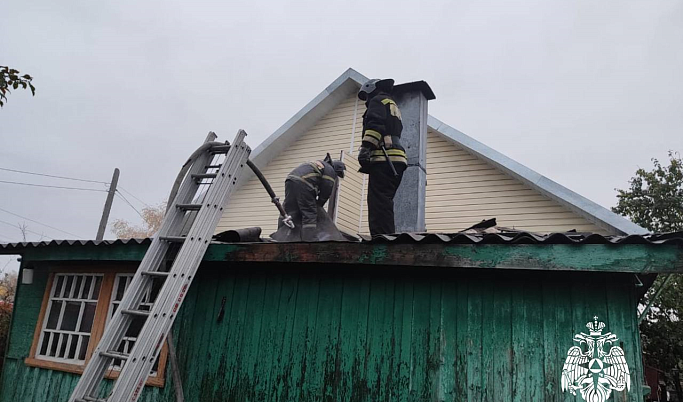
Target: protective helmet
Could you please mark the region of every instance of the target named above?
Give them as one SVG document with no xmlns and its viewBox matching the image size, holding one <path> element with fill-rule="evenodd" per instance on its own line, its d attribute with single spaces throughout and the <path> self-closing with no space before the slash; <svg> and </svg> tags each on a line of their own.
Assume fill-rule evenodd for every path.
<svg viewBox="0 0 683 402">
<path fill-rule="evenodd" d="M 371 79 L 361 86 L 357 97 L 361 100 L 366 101 L 373 92 L 378 89 L 389 92 L 393 89 L 394 81 L 393 79 Z"/>
<path fill-rule="evenodd" d="M 332 166 L 333 166 L 335 172 L 339 178 L 344 178 L 345 170 L 346 169 L 345 165 L 342 161 L 338 160 L 336 160 L 332 162 Z"/>
<path fill-rule="evenodd" d="M 343 162 L 339 160 L 335 160 L 333 161 L 329 153 L 327 153 L 326 156 L 323 161 L 328 164 L 332 166 L 336 174 L 339 178 L 344 178 L 344 173 L 346 168 L 344 163 Z"/>
</svg>

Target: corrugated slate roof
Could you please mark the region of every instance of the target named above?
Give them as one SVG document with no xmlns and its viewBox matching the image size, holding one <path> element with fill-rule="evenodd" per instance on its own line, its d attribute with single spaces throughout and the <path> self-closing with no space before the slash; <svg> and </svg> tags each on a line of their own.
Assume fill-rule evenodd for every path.
<svg viewBox="0 0 683 402">
<path fill-rule="evenodd" d="M 508 244 L 512 245 L 535 244 L 574 244 L 578 245 L 599 244 L 627 245 L 634 244 L 659 245 L 672 245 L 683 246 L 683 232 L 679 232 L 659 234 L 619 236 L 607 236 L 591 233 L 554 233 L 543 235 L 525 232 L 473 233 L 407 233 L 373 236 L 361 236 L 360 243 L 373 244 L 393 243 L 448 244 Z M 92 240 L 57 240 L 36 242 L 0 243 L 0 252 L 4 251 L 21 250 L 29 248 L 70 246 L 108 246 L 132 244 L 142 245 L 151 243 L 151 238 L 125 239 L 96 241 Z"/>
<path fill-rule="evenodd" d="M 151 238 L 141 238 L 139 239 L 128 239 L 106 240 L 96 241 L 98 240 L 57 240 L 34 242 L 1 243 L 0 244 L 0 250 L 10 250 L 17 249 L 34 248 L 52 246 L 85 246 L 89 245 L 102 246 L 128 244 L 151 244 Z"/>
<path fill-rule="evenodd" d="M 379 235 L 372 238 L 368 236 L 363 236 L 363 242 L 368 243 L 421 243 L 432 244 L 437 243 L 460 244 L 576 244 L 612 244 L 616 245 L 625 244 L 641 244 L 658 245 L 662 244 L 683 246 L 683 232 L 660 234 L 619 236 L 607 236 L 591 233 L 554 233 L 543 235 L 525 232 L 499 233 L 456 233 L 450 234 L 428 233 L 406 233 L 391 235 Z"/>
</svg>

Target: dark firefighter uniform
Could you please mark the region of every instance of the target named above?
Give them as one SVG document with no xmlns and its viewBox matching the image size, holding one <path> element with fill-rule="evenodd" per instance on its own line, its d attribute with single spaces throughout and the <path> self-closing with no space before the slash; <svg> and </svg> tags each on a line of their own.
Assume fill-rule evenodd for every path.
<svg viewBox="0 0 683 402">
<path fill-rule="evenodd" d="M 403 173 L 407 167 L 407 160 L 405 149 L 401 146 L 400 139 L 403 126 L 399 108 L 389 94 L 393 85 L 393 80 L 371 80 L 360 89 L 359 98 L 366 101 L 367 109 L 363 116 L 363 130 L 362 143 L 358 158 L 361 167 L 360 172 L 369 174 L 368 192 L 367 196 L 369 227 L 371 235 L 395 233 L 394 208 L 394 197 L 402 179 Z M 398 174 L 395 176 L 381 146 L 385 147 L 389 160 Z"/>
<path fill-rule="evenodd" d="M 303 241 L 314 241 L 316 237 L 316 231 L 318 207 L 322 207 L 329 199 L 335 186 L 337 177 L 344 177 L 344 162 L 327 160 L 302 163 L 287 176 L 285 183 L 285 196 L 284 207 L 287 213 L 293 217 L 301 216 L 301 237 Z"/>
</svg>

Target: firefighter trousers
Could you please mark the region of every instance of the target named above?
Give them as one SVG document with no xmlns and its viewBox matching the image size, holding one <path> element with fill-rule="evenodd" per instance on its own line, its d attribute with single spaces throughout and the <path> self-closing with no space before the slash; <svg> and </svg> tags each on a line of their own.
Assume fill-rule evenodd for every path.
<svg viewBox="0 0 683 402">
<path fill-rule="evenodd" d="M 400 166 L 396 167 L 399 177 L 395 177 L 389 165 L 385 162 L 372 165 L 369 170 L 367 202 L 368 206 L 368 215 L 369 227 L 371 235 L 395 233 L 394 208 L 394 197 L 401 182 L 404 169 Z"/>
<path fill-rule="evenodd" d="M 316 238 L 317 214 L 317 195 L 314 189 L 299 180 L 288 180 L 285 181 L 285 200 L 283 206 L 288 214 L 294 218 L 300 217 L 301 221 L 301 236 L 303 241 L 314 241 Z"/>
</svg>

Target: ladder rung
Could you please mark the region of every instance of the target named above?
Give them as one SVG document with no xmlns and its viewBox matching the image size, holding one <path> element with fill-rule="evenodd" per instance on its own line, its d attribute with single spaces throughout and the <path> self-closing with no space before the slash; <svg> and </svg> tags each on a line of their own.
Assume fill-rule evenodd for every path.
<svg viewBox="0 0 683 402">
<path fill-rule="evenodd" d="M 116 359 L 127 360 L 129 356 L 130 355 L 118 352 L 108 351 L 104 351 L 106 352 L 100 352 L 100 355 Z"/>
<path fill-rule="evenodd" d="M 217 169 L 223 166 L 221 165 L 223 164 L 219 164 L 215 165 L 208 165 L 204 167 L 207 169 Z"/>
<path fill-rule="evenodd" d="M 186 237 L 178 236 L 160 236 L 159 238 L 164 241 L 178 243 L 182 243 L 185 241 Z"/>
<path fill-rule="evenodd" d="M 90 396 L 85 396 L 84 398 L 74 400 L 77 402 L 107 402 L 107 400 L 105 399 L 92 397 Z"/>
<path fill-rule="evenodd" d="M 218 175 L 215 173 L 205 173 L 201 174 L 192 174 L 192 178 L 197 179 L 203 179 L 214 178 Z"/>
<path fill-rule="evenodd" d="M 133 310 L 125 309 L 120 311 L 122 312 L 120 313 L 124 314 L 140 316 L 142 316 L 146 317 L 150 315 L 150 313 L 149 311 L 141 310 Z"/>
<path fill-rule="evenodd" d="M 182 210 L 189 211 L 197 211 L 201 209 L 202 204 L 176 204 L 176 207 Z"/>
<path fill-rule="evenodd" d="M 226 153 L 229 151 L 230 147 L 230 145 L 219 145 L 211 148 L 211 153 L 214 154 Z"/>
<path fill-rule="evenodd" d="M 153 271 L 144 271 L 140 273 L 143 275 L 160 277 L 167 277 L 169 274 L 169 272 Z"/>
</svg>

